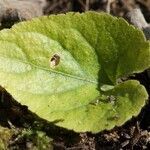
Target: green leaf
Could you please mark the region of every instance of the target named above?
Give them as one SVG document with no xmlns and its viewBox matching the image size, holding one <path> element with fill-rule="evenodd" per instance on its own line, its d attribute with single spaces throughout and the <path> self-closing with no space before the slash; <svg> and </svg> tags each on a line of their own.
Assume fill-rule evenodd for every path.
<svg viewBox="0 0 150 150">
<path fill-rule="evenodd" d="M 138 73 L 150 67 L 150 43 L 146 41 L 142 32 L 130 25 L 122 19 L 113 17 L 105 13 L 87 12 L 82 14 L 76 13 L 69 13 L 65 15 L 52 15 L 48 17 L 43 17 L 20 23 L 16 25 L 11 29 L 1 31 L 0 38 L 0 85 L 6 89 L 17 101 L 24 105 L 27 105 L 29 109 L 40 117 L 50 121 L 60 120 L 56 125 L 63 127 L 79 132 L 90 131 L 95 133 L 106 129 L 110 129 L 117 125 L 118 126 L 122 125 L 125 121 L 129 120 L 132 116 L 136 116 L 144 105 L 148 95 L 144 87 L 137 81 L 130 80 L 120 84 L 116 83 L 118 79 L 134 73 Z"/>
</svg>

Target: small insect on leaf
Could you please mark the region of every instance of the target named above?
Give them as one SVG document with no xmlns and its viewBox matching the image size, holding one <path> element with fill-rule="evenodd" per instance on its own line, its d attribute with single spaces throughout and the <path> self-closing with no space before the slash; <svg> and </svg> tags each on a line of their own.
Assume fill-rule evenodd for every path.
<svg viewBox="0 0 150 150">
<path fill-rule="evenodd" d="M 54 68 L 59 64 L 60 60 L 60 56 L 56 54 L 54 54 L 50 60 L 50 67 L 53 68 Z"/>
</svg>

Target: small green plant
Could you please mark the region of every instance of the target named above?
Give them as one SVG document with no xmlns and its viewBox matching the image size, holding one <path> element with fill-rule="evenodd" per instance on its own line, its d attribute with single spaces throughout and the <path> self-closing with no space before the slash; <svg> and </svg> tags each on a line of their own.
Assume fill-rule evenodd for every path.
<svg viewBox="0 0 150 150">
<path fill-rule="evenodd" d="M 53 150 L 52 141 L 52 139 L 51 139 L 42 132 L 40 131 L 36 131 L 28 129 L 29 130 L 24 129 L 17 137 L 17 140 L 21 142 L 26 142 L 26 149 L 31 150 Z M 15 142 L 14 144 L 14 150 L 15 148 Z"/>
<path fill-rule="evenodd" d="M 122 77 L 126 77 L 135 73 L 139 73 L 150 67 L 150 42 L 146 40 L 142 32 L 130 25 L 124 20 L 120 18 L 116 18 L 104 13 L 88 12 L 84 13 L 70 13 L 39 18 L 17 24 L 12 29 L 0 31 L 0 85 L 6 89 L 17 101 L 24 105 L 27 105 L 29 109 L 40 117 L 51 122 L 56 120 L 60 120 L 56 125 L 79 132 L 83 132 L 88 131 L 96 133 L 105 129 L 111 129 L 115 126 L 120 126 L 132 117 L 138 115 L 148 98 L 148 95 L 144 87 L 137 80 L 130 80 L 122 82 L 118 82 Z"/>
<path fill-rule="evenodd" d="M 0 126 L 0 150 L 6 150 L 8 146 L 9 141 L 11 138 L 13 134 L 13 131 L 11 130 Z"/>
</svg>

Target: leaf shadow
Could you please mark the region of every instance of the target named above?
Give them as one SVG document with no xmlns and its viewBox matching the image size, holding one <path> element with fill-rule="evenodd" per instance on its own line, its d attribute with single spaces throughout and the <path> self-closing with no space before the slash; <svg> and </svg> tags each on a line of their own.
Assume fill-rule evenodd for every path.
<svg viewBox="0 0 150 150">
<path fill-rule="evenodd" d="M 19 128 L 28 128 L 34 130 L 44 131 L 46 134 L 47 135 L 54 139 L 60 137 L 67 137 L 71 139 L 73 137 L 79 137 L 79 134 L 74 132 L 75 131 L 64 129 L 66 128 L 59 127 L 55 125 L 58 122 L 63 120 L 56 120 L 53 122 L 49 122 L 41 118 L 32 112 L 28 110 L 27 106 L 24 106 L 19 103 L 13 99 L 13 98 L 10 94 L 3 90 L 3 91 L 0 92 L 0 99 L 1 97 L 0 104 L 0 124 L 1 126 L 11 128 L 11 124 L 16 127 Z"/>
</svg>

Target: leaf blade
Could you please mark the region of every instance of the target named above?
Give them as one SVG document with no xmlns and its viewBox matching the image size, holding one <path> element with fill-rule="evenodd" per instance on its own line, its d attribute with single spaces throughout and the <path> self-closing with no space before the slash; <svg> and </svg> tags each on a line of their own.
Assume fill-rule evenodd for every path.
<svg viewBox="0 0 150 150">
<path fill-rule="evenodd" d="M 57 123 L 57 125 L 80 132 L 90 131 L 95 133 L 105 129 L 110 129 L 117 125 L 121 125 L 133 116 L 138 114 L 148 97 L 145 88 L 136 81 L 127 81 L 118 85 L 116 83 L 118 78 L 133 73 L 142 71 L 150 66 L 150 47 L 149 42 L 146 41 L 141 31 L 130 26 L 124 21 L 120 19 L 114 18 L 109 15 L 90 12 L 83 14 L 78 14 L 71 13 L 64 15 L 53 15 L 49 17 L 43 17 L 29 22 L 21 23 L 15 26 L 10 30 L 1 31 L 0 38 L 0 83 L 7 91 L 11 93 L 14 98 L 23 105 L 27 105 L 29 109 L 41 117 L 49 121 L 63 120 Z M 107 85 L 108 89 L 104 92 L 100 90 L 101 85 Z M 52 66 L 51 65 L 52 60 L 57 61 Z M 112 100 L 116 97 L 115 104 Z M 125 113 L 121 111 L 125 108 Z M 114 28 L 119 30 L 111 30 Z M 132 45 L 134 40 L 134 48 Z M 130 108 L 134 108 L 133 112 Z M 119 113 L 121 117 L 117 117 Z"/>
</svg>

